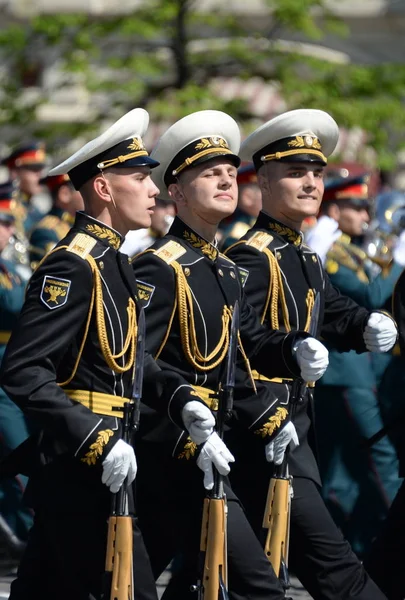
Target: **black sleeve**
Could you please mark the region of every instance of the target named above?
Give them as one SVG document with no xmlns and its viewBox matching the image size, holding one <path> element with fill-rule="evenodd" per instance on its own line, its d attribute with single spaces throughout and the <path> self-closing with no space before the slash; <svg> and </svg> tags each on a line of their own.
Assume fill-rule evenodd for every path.
<svg viewBox="0 0 405 600">
<path fill-rule="evenodd" d="M 293 348 L 297 341 L 304 339 L 310 336 L 306 333 L 301 331 L 296 331 L 287 333 L 277 330 L 270 330 L 261 324 L 257 313 L 247 301 L 246 295 L 242 292 L 241 305 L 241 316 L 240 331 L 242 344 L 253 368 L 269 378 L 276 377 L 298 377 L 300 374 L 300 370 L 293 353 Z"/>
<path fill-rule="evenodd" d="M 148 298 L 144 300 L 146 324 L 146 350 L 152 357 L 156 357 L 169 330 L 173 318 L 177 318 L 176 286 L 175 273 L 172 267 L 150 252 L 147 252 L 138 256 L 132 263 L 138 284 L 138 289 L 147 288 L 149 292 Z M 142 402 L 148 406 L 159 412 L 166 414 L 175 424 L 184 429 L 181 412 L 187 402 L 199 400 L 190 384 L 168 363 L 158 356 L 156 360 L 157 368 L 150 367 L 145 372 Z"/>
<path fill-rule="evenodd" d="M 363 337 L 364 328 L 371 313 L 366 309 L 360 306 L 353 300 L 347 296 L 342 295 L 331 283 L 328 275 L 324 271 L 324 287 L 325 301 L 323 321 L 321 331 L 322 338 L 333 344 L 334 348 L 341 352 L 353 350 L 359 353 L 367 351 Z"/>
<path fill-rule="evenodd" d="M 57 383 L 58 366 L 63 362 L 65 353 L 86 322 L 88 314 L 93 285 L 91 269 L 86 260 L 64 250 L 60 250 L 51 254 L 34 274 L 29 284 L 25 301 L 18 323 L 11 336 L 1 367 L 0 382 L 5 392 L 26 414 L 52 437 L 60 442 L 73 454 L 79 458 L 84 458 L 92 444 L 97 443 L 105 456 L 116 440 L 113 430 L 105 427 L 104 419 L 81 404 L 71 400 Z M 49 291 L 56 282 L 62 292 L 58 297 Z"/>
</svg>

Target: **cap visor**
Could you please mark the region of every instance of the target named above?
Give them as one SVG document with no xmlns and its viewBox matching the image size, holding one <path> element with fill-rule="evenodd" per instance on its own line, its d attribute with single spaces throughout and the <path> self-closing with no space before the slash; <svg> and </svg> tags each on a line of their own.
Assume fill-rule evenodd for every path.
<svg viewBox="0 0 405 600">
<path fill-rule="evenodd" d="M 297 154 L 297 155 L 281 157 L 277 162 L 286 162 L 291 163 L 302 162 L 317 163 L 325 166 L 328 164 L 322 158 L 316 155 L 310 154 Z"/>
<path fill-rule="evenodd" d="M 147 166 L 152 169 L 158 166 L 160 163 L 153 159 L 149 156 L 140 156 L 135 158 L 113 165 L 113 168 L 123 168 L 142 167 Z"/>
</svg>

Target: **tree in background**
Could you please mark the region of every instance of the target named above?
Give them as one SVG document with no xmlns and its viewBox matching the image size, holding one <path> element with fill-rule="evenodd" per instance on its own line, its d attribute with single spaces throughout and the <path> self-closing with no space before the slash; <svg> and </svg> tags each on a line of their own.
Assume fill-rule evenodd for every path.
<svg viewBox="0 0 405 600">
<path fill-rule="evenodd" d="M 208 108 L 224 110 L 241 122 L 246 132 L 257 125 L 248 102 L 241 97 L 228 99 L 218 91 L 218 81 L 231 77 L 244 81 L 254 77 L 277 85 L 288 109 L 310 107 L 328 110 L 343 127 L 360 127 L 368 133 L 368 143 L 376 149 L 381 167 L 392 167 L 402 142 L 400 134 L 405 125 L 403 103 L 405 87 L 405 67 L 398 65 L 365 66 L 330 62 L 304 53 L 300 44 L 284 43 L 279 40 L 298 34 L 313 42 L 320 41 L 327 31 L 348 35 L 347 27 L 327 10 L 324 0 L 267 0 L 259 21 L 217 8 L 204 12 L 197 0 L 149 0 L 131 14 L 110 17 L 81 14 L 61 15 L 38 15 L 23 23 L 15 23 L 0 31 L 0 55 L 4 66 L 2 91 L 0 95 L 0 123 L 3 132 L 2 141 L 11 144 L 28 136 L 43 137 L 51 151 L 58 151 L 67 141 L 80 135 L 85 137 L 97 129 L 103 119 L 115 119 L 123 112 L 137 106 L 148 108 L 154 121 L 171 122 L 192 111 Z M 46 122 L 37 117 L 57 85 L 61 94 L 74 83 L 91 93 L 91 109 L 85 120 L 80 113 L 69 122 Z M 50 68 L 59 75 L 52 85 L 44 85 L 43 74 Z"/>
</svg>

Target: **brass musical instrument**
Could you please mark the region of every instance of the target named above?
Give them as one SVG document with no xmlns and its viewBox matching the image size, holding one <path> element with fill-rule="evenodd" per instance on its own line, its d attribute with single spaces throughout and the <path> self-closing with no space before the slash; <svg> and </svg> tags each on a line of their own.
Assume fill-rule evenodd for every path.
<svg viewBox="0 0 405 600">
<path fill-rule="evenodd" d="M 376 275 L 382 270 L 388 266 L 392 259 L 392 250 L 399 235 L 405 228 L 405 194 L 399 191 L 390 191 L 377 195 L 375 202 L 375 212 L 373 220 L 367 226 L 365 230 L 363 249 L 374 266 L 374 270 Z"/>
<path fill-rule="evenodd" d="M 10 238 L 8 243 L 2 252 L 1 255 L 4 259 L 10 261 L 14 264 L 20 276 L 25 280 L 27 280 L 31 277 L 32 271 L 30 263 L 30 257 L 29 253 L 30 249 L 30 245 L 28 240 L 25 235 L 18 232 L 15 232 Z"/>
</svg>

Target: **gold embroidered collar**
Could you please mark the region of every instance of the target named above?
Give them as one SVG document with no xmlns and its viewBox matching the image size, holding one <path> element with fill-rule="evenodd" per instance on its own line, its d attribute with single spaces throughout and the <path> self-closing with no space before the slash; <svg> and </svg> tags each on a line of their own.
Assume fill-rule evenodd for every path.
<svg viewBox="0 0 405 600">
<path fill-rule="evenodd" d="M 107 244 L 118 251 L 125 239 L 115 230 L 100 221 L 98 221 L 82 212 L 78 212 L 76 215 L 76 219 L 75 226 L 83 230 L 87 233 L 93 236 L 103 243 Z"/>
<path fill-rule="evenodd" d="M 192 229 L 185 224 L 182 220 L 177 217 L 172 226 L 169 233 L 174 235 L 184 240 L 195 249 L 199 251 L 205 256 L 212 261 L 215 261 L 219 253 L 218 249 L 211 243 L 199 235 Z"/>
<path fill-rule="evenodd" d="M 303 237 L 301 233 L 293 229 L 274 219 L 265 213 L 261 211 L 256 223 L 255 227 L 268 230 L 275 233 L 280 237 L 287 242 L 292 244 L 297 247 L 301 245 L 303 241 Z"/>
</svg>

